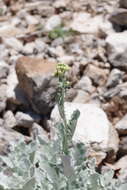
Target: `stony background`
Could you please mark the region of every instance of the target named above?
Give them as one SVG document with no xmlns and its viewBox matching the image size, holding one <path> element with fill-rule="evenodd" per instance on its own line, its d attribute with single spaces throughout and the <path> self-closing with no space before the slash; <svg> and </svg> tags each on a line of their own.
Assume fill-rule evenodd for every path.
<svg viewBox="0 0 127 190">
<path fill-rule="evenodd" d="M 38 134 L 48 140 L 53 136 L 52 127 L 51 123 L 56 121 L 58 115 L 57 108 L 51 112 L 55 104 L 55 99 L 58 80 L 53 75 L 57 63 L 60 62 L 68 64 L 72 68 L 68 74 L 68 79 L 71 83 L 71 87 L 68 91 L 66 98 L 71 104 L 67 103 L 67 116 L 73 109 L 78 108 L 81 113 L 74 138 L 82 141 L 90 146 L 90 156 L 95 156 L 102 171 L 110 167 L 116 171 L 116 176 L 123 180 L 127 181 L 127 175 L 126 171 L 127 167 L 127 91 L 127 0 L 77 0 L 1 0 L 0 3 L 0 150 L 1 154 L 7 153 L 10 141 L 16 141 L 24 136 L 27 142 L 34 138 Z"/>
</svg>

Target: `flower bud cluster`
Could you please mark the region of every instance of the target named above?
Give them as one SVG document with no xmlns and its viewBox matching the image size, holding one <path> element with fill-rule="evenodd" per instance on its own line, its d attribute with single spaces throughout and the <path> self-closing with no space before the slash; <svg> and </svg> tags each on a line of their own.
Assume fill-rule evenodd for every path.
<svg viewBox="0 0 127 190">
<path fill-rule="evenodd" d="M 61 63 L 59 63 L 56 68 L 55 76 L 58 77 L 62 77 L 66 74 L 64 73 L 67 72 L 69 70 L 69 66 L 65 64 Z"/>
</svg>

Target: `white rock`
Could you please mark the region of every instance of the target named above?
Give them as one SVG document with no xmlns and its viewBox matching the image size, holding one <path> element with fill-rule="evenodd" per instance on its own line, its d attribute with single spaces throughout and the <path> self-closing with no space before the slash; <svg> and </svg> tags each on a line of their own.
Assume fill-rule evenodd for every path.
<svg viewBox="0 0 127 190">
<path fill-rule="evenodd" d="M 72 29 L 81 33 L 86 33 L 90 34 L 88 33 L 94 34 L 102 32 L 102 33 L 107 34 L 114 32 L 112 25 L 110 22 L 101 16 L 100 15 L 92 17 L 91 14 L 87 13 L 79 12 L 81 13 L 74 13 L 73 18 L 73 22 L 72 20 L 71 27 Z"/>
<path fill-rule="evenodd" d="M 6 107 L 6 102 L 4 101 L 0 101 L 0 113 L 4 111 L 5 111 Z"/>
<path fill-rule="evenodd" d="M 64 39 L 61 37 L 57 37 L 59 38 L 54 39 L 51 44 L 52 47 L 56 47 L 61 45 L 62 46 L 64 42 Z"/>
<path fill-rule="evenodd" d="M 125 114 L 125 115 L 121 120 L 116 123 L 115 127 L 120 135 L 127 135 L 127 114 Z"/>
<path fill-rule="evenodd" d="M 1 9 L 0 16 L 3 16 L 7 14 L 7 6 L 3 4 L 2 4 L 1 0 L 0 3 Z"/>
<path fill-rule="evenodd" d="M 75 58 L 74 56 L 66 55 L 63 56 L 58 58 L 58 61 L 65 64 L 69 64 L 73 63 L 73 62 Z"/>
<path fill-rule="evenodd" d="M 107 153 L 108 151 L 107 162 L 114 162 L 116 159 L 116 154 L 119 148 L 119 140 L 120 142 L 118 134 L 114 126 L 110 126 L 109 133 L 109 135 L 108 148 Z"/>
<path fill-rule="evenodd" d="M 5 25 L 1 27 L 0 28 L 0 37 L 13 37 L 18 35 L 23 34 L 23 31 L 22 31 L 15 27 L 11 25 Z"/>
<path fill-rule="evenodd" d="M 12 111 L 11 110 L 7 110 L 9 111 L 5 112 L 3 119 L 4 117 L 4 124 L 3 122 L 4 127 L 8 128 L 12 128 L 16 126 L 16 120 Z"/>
<path fill-rule="evenodd" d="M 49 47 L 48 49 L 49 53 L 53 56 L 61 57 L 64 56 L 65 53 L 63 48 L 61 47 L 63 46 L 59 46 L 55 48 L 53 47 Z"/>
<path fill-rule="evenodd" d="M 37 39 L 35 42 L 35 47 L 39 53 L 43 52 L 47 47 L 47 44 L 42 41 L 42 39 Z"/>
<path fill-rule="evenodd" d="M 76 97 L 73 99 L 73 102 L 78 103 L 85 103 L 89 101 L 90 97 L 89 93 L 85 92 L 87 91 L 82 90 L 78 90 Z"/>
<path fill-rule="evenodd" d="M 14 99 L 12 100 L 16 101 L 16 98 L 15 89 L 18 84 L 18 81 L 14 66 L 13 65 L 10 69 L 10 74 L 8 75 L 7 82 L 7 87 L 8 85 L 7 92 L 7 98 L 10 99 Z"/>
<path fill-rule="evenodd" d="M 74 87 L 74 88 L 83 90 L 89 93 L 91 93 L 96 89 L 92 86 L 92 82 L 89 77 L 85 76 L 83 76 Z"/>
<path fill-rule="evenodd" d="M 94 104 L 99 107 L 101 107 L 101 102 L 99 94 L 100 93 L 95 91 L 93 94 L 92 92 L 92 94 L 89 98 L 89 102 L 88 100 L 89 104 Z M 99 88 L 98 87 L 98 89 L 99 89 Z"/>
<path fill-rule="evenodd" d="M 17 16 L 18 18 L 23 19 L 27 16 L 28 13 L 27 12 L 25 9 L 20 9 L 22 10 L 18 11 Z"/>
<path fill-rule="evenodd" d="M 10 49 L 5 48 L 5 46 L 6 45 L 2 44 L 0 46 L 0 53 L 1 51 L 0 56 L 0 60 L 5 60 L 6 57 L 8 57 L 10 51 L 8 50 Z"/>
<path fill-rule="evenodd" d="M 81 51 L 81 47 L 79 43 L 74 43 L 69 46 L 71 53 L 79 55 L 83 55 L 84 52 L 83 51 L 82 49 Z"/>
<path fill-rule="evenodd" d="M 26 55 L 33 54 L 34 49 L 35 47 L 35 43 L 33 42 L 29 43 L 27 43 L 23 48 L 23 53 Z"/>
<path fill-rule="evenodd" d="M 73 21 L 71 25 L 72 29 L 82 33 L 86 32 L 86 28 L 88 28 L 88 21 L 89 21 L 91 17 L 89 13 L 74 13 L 73 17 Z"/>
<path fill-rule="evenodd" d="M 3 84 L 1 85 L 0 86 L 0 101 L 2 101 L 6 100 L 7 92 L 7 85 Z"/>
<path fill-rule="evenodd" d="M 35 16 L 29 15 L 28 15 L 24 18 L 26 18 L 26 21 L 28 25 L 35 25 L 39 24 L 39 18 L 38 20 Z"/>
<path fill-rule="evenodd" d="M 14 48 L 9 48 L 9 52 L 11 59 L 13 55 L 14 56 L 18 56 L 16 57 L 20 56 L 18 55 L 18 51 L 13 49 Z"/>
<path fill-rule="evenodd" d="M 67 6 L 68 0 L 57 0 L 56 2 L 55 0 L 54 6 L 55 8 L 66 7 Z"/>
<path fill-rule="evenodd" d="M 107 52 L 110 63 L 115 67 L 121 67 L 125 69 L 127 69 L 127 52 L 126 54 L 127 49 L 127 45 L 126 41 L 127 37 L 127 32 L 125 31 L 126 32 L 114 33 L 109 35 L 106 40 L 107 48 Z"/>
<path fill-rule="evenodd" d="M 43 127 L 36 123 L 33 123 L 30 133 L 31 133 L 31 135 L 33 138 L 34 140 L 38 135 L 40 137 L 47 142 L 49 142 L 48 135 L 48 133 L 42 128 Z"/>
<path fill-rule="evenodd" d="M 17 51 L 16 54 L 12 55 L 14 54 L 11 55 L 10 60 L 11 63 L 15 63 L 17 59 L 21 56 Z"/>
<path fill-rule="evenodd" d="M 8 145 L 10 145 L 10 142 L 14 142 L 16 144 L 18 142 L 20 142 L 18 141 L 25 138 L 24 137 L 22 134 L 15 131 L 11 129 L 5 129 L 4 127 L 0 127 L 0 154 L 3 153 L 4 153 L 4 155 L 8 153 Z M 29 140 L 31 139 L 28 137 L 24 139 L 26 139 L 26 140 L 30 139 Z"/>
<path fill-rule="evenodd" d="M 40 115 L 37 114 L 32 112 L 25 113 L 18 111 L 15 116 L 16 120 L 16 121 L 17 126 L 21 127 L 20 126 L 28 128 L 31 128 L 34 122 L 39 122 L 41 119 Z"/>
<path fill-rule="evenodd" d="M 115 32 L 112 25 L 109 21 L 105 19 L 104 21 L 100 22 L 99 29 L 100 31 L 99 32 L 102 36 L 106 36 L 110 34 Z"/>
<path fill-rule="evenodd" d="M 1 117 L 0 119 L 0 127 L 3 127 L 3 123 L 4 121 Z"/>
<path fill-rule="evenodd" d="M 13 17 L 11 20 L 11 25 L 15 26 L 21 24 L 22 21 L 20 21 L 22 20 L 17 17 Z"/>
<path fill-rule="evenodd" d="M 117 176 L 120 181 L 124 184 L 125 182 L 125 185 L 126 185 L 127 177 L 127 171 L 126 173 L 127 169 L 127 155 L 126 155 L 121 158 L 114 164 L 113 165 L 109 164 L 108 165 L 110 168 L 116 171 L 118 170 L 119 171 L 118 176 Z M 125 187 L 126 190 L 126 186 L 125 186 Z"/>
<path fill-rule="evenodd" d="M 17 112 L 15 116 L 16 120 L 17 126 L 20 126 L 28 128 L 32 127 L 33 122 L 34 124 L 34 119 L 28 114 L 21 112 Z"/>
<path fill-rule="evenodd" d="M 0 79 L 5 78 L 6 78 L 9 71 L 9 67 L 2 59 L 0 62 Z"/>
<path fill-rule="evenodd" d="M 102 16 L 90 17 L 92 16 L 88 13 L 85 13 L 81 12 L 79 13 L 74 13 L 73 18 L 73 22 L 72 20 L 71 27 L 72 29 L 81 33 L 90 33 L 94 34 L 98 32 L 101 24 L 101 23 L 105 22 L 103 21 L 103 17 Z"/>
<path fill-rule="evenodd" d="M 47 5 L 44 6 L 44 3 L 42 6 L 37 7 L 39 14 L 41 17 L 45 17 L 45 16 L 49 18 L 50 16 L 54 15 L 55 11 L 54 7 L 50 5 L 45 6 Z M 43 3 L 43 2 L 42 1 L 42 3 Z M 30 4 L 30 3 L 29 2 L 29 4 Z"/>
<path fill-rule="evenodd" d="M 62 21 L 61 20 L 60 16 L 58 15 L 54 15 L 48 19 L 46 23 L 45 28 L 46 31 L 50 31 L 54 29 L 56 27 L 60 25 Z"/>
<path fill-rule="evenodd" d="M 76 129 L 74 134 L 73 139 L 76 142 L 81 142 L 85 144 L 97 144 L 101 150 L 105 152 L 106 151 L 110 148 L 112 148 L 113 147 L 109 147 L 109 133 L 111 126 L 110 122 L 108 120 L 106 115 L 103 110 L 102 110 L 95 105 L 93 104 L 88 104 L 70 103 L 66 102 L 65 105 L 65 111 L 67 119 L 70 119 L 72 114 L 74 110 L 78 109 L 80 112 L 80 116 L 77 123 Z M 55 123 L 56 123 L 60 121 L 60 117 L 57 106 L 53 109 L 53 110 L 51 114 L 51 120 Z M 118 146 L 118 144 L 116 141 L 116 146 Z M 110 144 L 112 144 L 111 141 Z"/>
<path fill-rule="evenodd" d="M 5 84 L 1 85 L 0 86 L 0 113 L 5 110 L 6 106 L 7 94 L 7 85 L 3 85 Z"/>
<path fill-rule="evenodd" d="M 112 70 L 108 78 L 108 80 L 106 86 L 109 87 L 114 87 L 120 83 L 121 81 L 122 83 L 122 80 L 123 72 L 117 69 L 112 69 Z"/>
<path fill-rule="evenodd" d="M 7 48 L 11 48 L 17 51 L 22 51 L 23 47 L 23 45 L 20 41 L 13 37 L 9 38 L 4 38 L 3 41 Z"/>
</svg>

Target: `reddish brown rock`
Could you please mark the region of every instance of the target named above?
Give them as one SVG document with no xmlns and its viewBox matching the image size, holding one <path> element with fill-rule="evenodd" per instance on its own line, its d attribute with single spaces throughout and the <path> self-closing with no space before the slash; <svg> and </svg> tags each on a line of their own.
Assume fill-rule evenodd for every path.
<svg viewBox="0 0 127 190">
<path fill-rule="evenodd" d="M 95 66 L 91 64 L 89 64 L 86 69 L 84 74 L 88 76 L 93 82 L 93 83 L 96 87 L 97 84 L 97 86 L 101 86 L 105 84 L 107 80 L 109 72 L 107 69 L 103 69 Z"/>
<path fill-rule="evenodd" d="M 17 61 L 16 68 L 16 72 L 18 77 L 19 83 L 20 88 L 25 92 L 29 102 L 33 109 L 35 111 L 40 114 L 44 114 L 44 115 L 50 112 L 51 108 L 54 106 L 55 100 L 56 91 L 57 81 L 53 74 L 56 68 L 56 63 L 48 61 L 43 59 L 33 58 L 22 56 L 24 57 L 20 57 Z"/>
</svg>

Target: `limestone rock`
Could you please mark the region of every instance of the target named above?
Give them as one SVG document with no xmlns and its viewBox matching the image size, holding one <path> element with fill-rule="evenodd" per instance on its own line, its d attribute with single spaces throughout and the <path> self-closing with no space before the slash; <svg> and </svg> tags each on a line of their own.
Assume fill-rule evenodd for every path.
<svg viewBox="0 0 127 190">
<path fill-rule="evenodd" d="M 117 132 L 114 126 L 111 125 L 109 131 L 109 135 L 108 148 L 109 146 L 107 153 L 108 151 L 108 154 L 106 160 L 107 162 L 111 163 L 115 161 L 116 159 L 116 152 L 118 152 L 119 144 L 119 137 Z"/>
<path fill-rule="evenodd" d="M 71 25 L 72 29 L 77 31 L 81 33 L 89 33 L 93 32 L 91 33 L 95 32 L 96 33 L 97 31 L 97 27 L 95 23 L 93 27 L 93 21 L 91 24 L 92 18 L 91 20 L 91 15 L 88 13 L 75 13 L 73 16 L 73 21 Z"/>
<path fill-rule="evenodd" d="M 118 149 L 118 135 L 114 135 L 113 133 L 111 134 L 115 137 L 111 138 L 110 134 L 111 130 L 111 125 L 107 118 L 106 114 L 98 107 L 96 105 L 90 104 L 70 103 L 66 102 L 65 105 L 65 111 L 67 119 L 70 119 L 72 114 L 74 110 L 78 109 L 80 112 L 80 116 L 78 120 L 75 132 L 73 137 L 73 141 L 77 142 L 81 142 L 85 144 L 89 144 L 92 148 L 93 149 L 97 151 L 108 152 L 112 151 L 113 152 L 112 156 L 115 155 Z M 53 110 L 51 114 L 51 120 L 54 122 L 52 123 L 56 123 L 60 121 L 60 117 L 57 106 L 53 109 Z M 116 132 L 114 128 L 115 134 Z M 110 144 L 109 142 L 110 139 Z"/>
<path fill-rule="evenodd" d="M 127 136 L 123 136 L 121 137 L 120 137 L 119 150 L 119 154 L 122 155 L 127 155 Z"/>
<path fill-rule="evenodd" d="M 102 160 L 104 160 L 106 157 L 106 153 L 101 151 L 98 151 L 92 150 L 90 147 L 88 156 L 91 158 L 96 158 L 96 165 L 99 166 L 97 165 L 101 164 Z"/>
<path fill-rule="evenodd" d="M 40 119 L 40 117 L 36 114 L 29 113 L 17 112 L 15 116 L 16 120 L 16 125 L 20 127 L 21 126 L 22 127 L 31 128 L 33 123 L 36 122 L 38 122 Z"/>
<path fill-rule="evenodd" d="M 70 64 L 73 63 L 75 58 L 73 57 L 75 56 L 68 55 L 64 55 L 66 56 L 58 57 L 58 61 L 66 64 Z"/>
<path fill-rule="evenodd" d="M 34 111 L 40 114 L 45 114 L 49 113 L 55 102 L 55 96 L 57 84 L 57 80 L 54 78 L 53 74 L 56 68 L 56 64 L 47 60 L 42 60 L 44 59 L 26 57 L 22 57 L 17 60 L 16 71 L 19 81 L 19 86 L 22 88 L 25 93 L 28 99 L 28 100 L 32 107 Z"/>
<path fill-rule="evenodd" d="M 35 25 L 39 24 L 39 19 L 38 19 L 35 17 L 31 15 L 27 14 L 26 17 L 25 17 L 28 24 L 29 25 Z"/>
<path fill-rule="evenodd" d="M 110 168 L 116 171 L 118 170 L 120 172 L 116 172 L 116 174 L 118 178 L 119 179 L 121 179 L 119 180 L 125 183 L 126 183 L 127 177 L 127 171 L 126 173 L 127 169 L 127 156 L 125 156 L 121 158 L 114 164 L 113 165 L 107 164 Z"/>
<path fill-rule="evenodd" d="M 89 101 L 86 101 L 90 104 L 94 104 L 99 107 L 101 107 L 101 101 L 99 93 L 95 91 L 94 94 L 93 92 L 91 96 L 89 96 Z M 99 87 L 98 90 L 99 92 Z"/>
<path fill-rule="evenodd" d="M 7 95 L 7 85 L 4 84 L 0 86 L 0 113 L 4 111 L 6 107 Z"/>
<path fill-rule="evenodd" d="M 61 1 L 57 0 L 56 2 L 55 0 L 54 7 L 57 8 L 66 7 L 69 1 L 67 0 L 63 0 Z"/>
<path fill-rule="evenodd" d="M 44 52 L 47 47 L 47 44 L 42 41 L 42 39 L 37 39 L 35 42 L 35 49 L 40 53 Z"/>
<path fill-rule="evenodd" d="M 74 88 L 84 90 L 86 92 L 91 93 L 95 90 L 93 86 L 92 87 L 92 82 L 89 77 L 85 76 L 83 76 L 74 87 Z"/>
<path fill-rule="evenodd" d="M 7 78 L 7 100 L 12 103 L 16 105 L 22 105 L 20 104 L 27 105 L 28 105 L 24 92 L 18 87 L 18 81 L 15 69 L 16 68 L 12 65 L 10 68 L 10 70 L 9 74 Z"/>
<path fill-rule="evenodd" d="M 110 89 L 103 93 L 103 97 L 108 98 L 108 99 L 114 97 L 112 96 L 116 96 L 120 98 L 126 98 L 127 96 L 127 89 L 126 91 L 127 86 L 127 82 L 126 82 L 119 84 L 115 87 L 114 88 L 110 88 Z"/>
<path fill-rule="evenodd" d="M 4 44 L 3 43 L 1 46 L 0 44 L 0 53 L 1 51 L 0 58 L 0 59 L 3 63 L 3 59 L 4 61 L 5 59 L 8 55 L 9 54 L 9 50 L 7 48 L 6 50 Z"/>
<path fill-rule="evenodd" d="M 118 8 L 120 9 L 115 10 L 111 15 L 109 19 L 112 23 L 122 26 L 127 26 L 127 9 L 122 9 Z"/>
<path fill-rule="evenodd" d="M 8 37 L 12 37 L 23 34 L 23 33 L 24 32 L 19 29 L 13 26 L 9 25 L 5 25 L 1 27 L 0 30 L 0 37 L 6 37 L 4 38 Z"/>
<path fill-rule="evenodd" d="M 112 70 L 108 78 L 107 84 L 106 85 L 108 88 L 113 87 L 114 87 L 120 83 L 121 82 L 122 82 L 123 71 L 122 73 L 120 70 L 116 69 L 112 69 Z"/>
<path fill-rule="evenodd" d="M 45 28 L 46 31 L 50 31 L 54 29 L 56 27 L 62 24 L 60 23 L 62 22 L 60 16 L 58 15 L 54 15 L 48 19 L 46 23 Z"/>
<path fill-rule="evenodd" d="M 11 48 L 17 51 L 22 51 L 23 47 L 23 44 L 17 39 L 13 37 L 9 38 L 4 38 L 3 41 L 7 48 Z"/>
<path fill-rule="evenodd" d="M 77 91 L 77 94 L 75 98 L 74 97 L 73 102 L 78 103 L 85 103 L 89 101 L 90 99 L 90 94 L 87 92 L 83 90 L 78 89 L 80 90 Z"/>
<path fill-rule="evenodd" d="M 109 71 L 105 69 L 100 68 L 91 64 L 90 65 L 89 64 L 84 72 L 84 74 L 88 76 L 93 82 L 93 84 L 101 86 L 104 85 L 107 79 L 107 76 Z"/>
<path fill-rule="evenodd" d="M 56 48 L 50 47 L 48 49 L 49 54 L 53 57 L 63 57 L 65 53 L 63 48 L 61 47 L 63 46 L 57 46 Z"/>
<path fill-rule="evenodd" d="M 33 42 L 29 43 L 27 43 L 24 47 L 22 51 L 24 55 L 29 55 L 33 54 L 34 49 L 35 47 L 35 43 Z"/>
<path fill-rule="evenodd" d="M 74 13 L 73 18 L 73 22 L 72 20 L 71 27 L 72 29 L 81 33 L 90 34 L 98 34 L 102 31 L 104 33 L 109 33 L 113 31 L 111 24 L 101 16 L 99 15 L 98 17 L 98 15 L 93 17 L 88 13 L 78 12 L 80 13 Z"/>
<path fill-rule="evenodd" d="M 0 79 L 5 78 L 6 78 L 9 72 L 9 67 L 4 61 L 0 61 Z"/>
<path fill-rule="evenodd" d="M 18 85 L 18 81 L 17 76 L 15 71 L 15 67 L 13 65 L 10 69 L 10 72 L 7 79 L 7 83 L 8 87 L 7 92 L 7 97 L 10 98 L 14 98 L 15 100 L 15 92 L 14 91 L 17 85 Z"/>
<path fill-rule="evenodd" d="M 49 142 L 48 133 L 42 128 L 43 127 L 36 123 L 33 123 L 31 130 L 30 128 L 30 133 L 34 140 L 38 135 L 40 137 L 47 142 Z"/>
<path fill-rule="evenodd" d="M 36 9 L 39 15 L 41 15 L 42 17 L 45 16 L 43 17 L 48 16 L 46 17 L 52 16 L 55 12 L 54 7 L 49 5 L 49 1 L 40 1 L 36 2 L 26 3 L 25 7 L 27 11 L 31 11 Z"/>
<path fill-rule="evenodd" d="M 4 120 L 3 124 L 5 128 L 14 128 L 16 125 L 16 120 L 14 115 L 12 111 L 11 110 L 7 110 L 9 111 L 5 112 L 4 117 L 3 115 Z"/>
<path fill-rule="evenodd" d="M 127 37 L 127 33 L 126 31 L 124 32 L 111 34 L 107 37 L 106 42 L 107 46 L 107 50 L 108 58 L 111 64 L 115 67 L 124 68 L 122 69 L 127 69 L 127 61 L 126 63 L 127 57 L 127 53 L 126 55 L 127 47 L 126 39 Z"/>
<path fill-rule="evenodd" d="M 77 94 L 77 90 L 73 88 L 71 88 L 67 90 L 65 98 L 66 101 L 70 102 L 75 98 Z"/>
<path fill-rule="evenodd" d="M 0 154 L 4 154 L 8 153 L 8 147 L 10 143 L 10 142 L 14 141 L 12 142 L 16 141 L 14 142 L 21 140 L 19 139 L 24 138 L 22 137 L 24 136 L 19 133 L 11 129 L 6 129 L 2 127 L 0 127 Z"/>
<path fill-rule="evenodd" d="M 43 17 L 47 16 L 48 17 L 52 16 L 53 14 L 54 16 L 55 10 L 53 6 L 42 6 L 44 5 L 40 6 L 39 5 L 38 10 L 39 14 Z"/>
<path fill-rule="evenodd" d="M 1 118 L 0 119 L 0 127 L 3 127 L 4 120 Z"/>
<path fill-rule="evenodd" d="M 119 0 L 119 4 L 121 8 L 127 8 L 127 0 Z"/>
<path fill-rule="evenodd" d="M 127 135 L 127 113 L 116 125 L 115 127 L 120 135 Z"/>
</svg>

